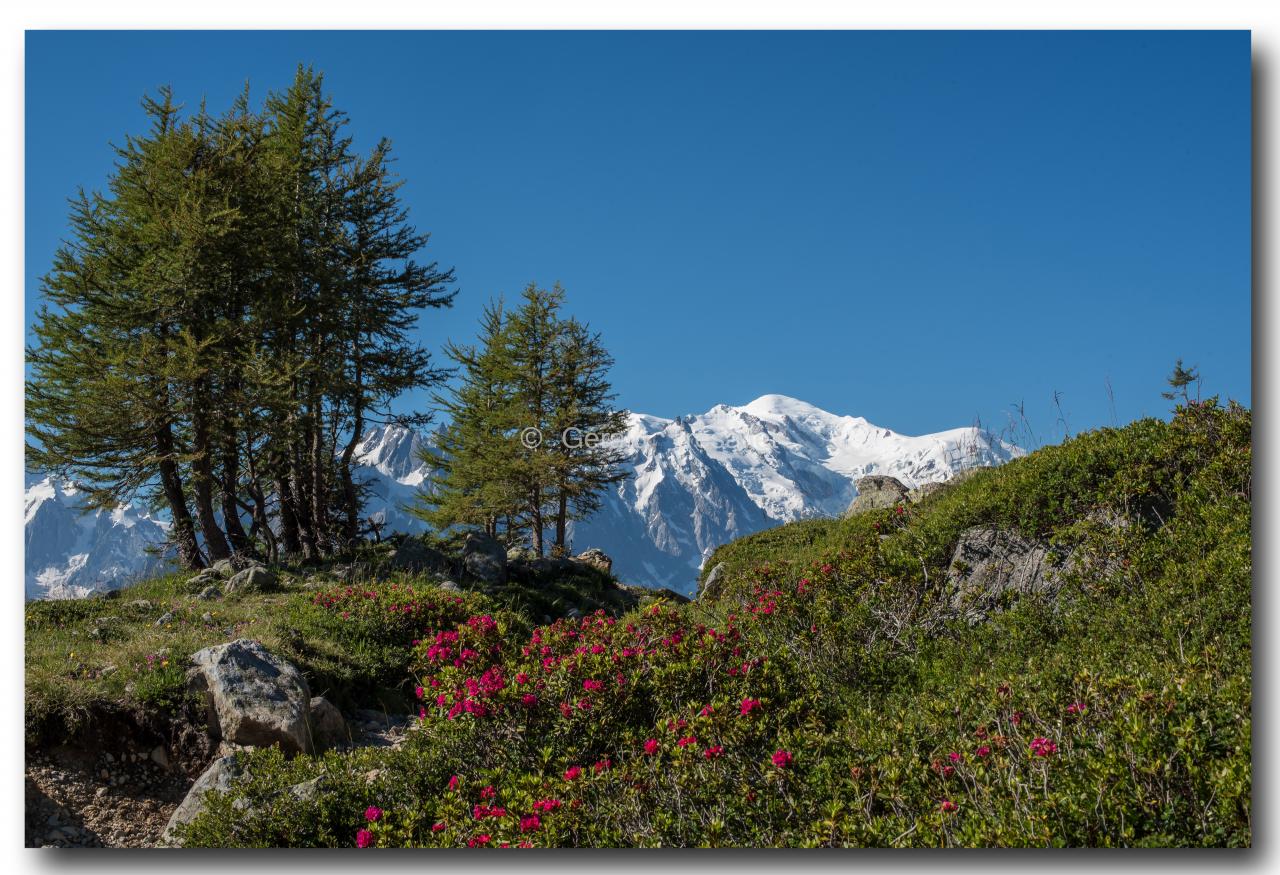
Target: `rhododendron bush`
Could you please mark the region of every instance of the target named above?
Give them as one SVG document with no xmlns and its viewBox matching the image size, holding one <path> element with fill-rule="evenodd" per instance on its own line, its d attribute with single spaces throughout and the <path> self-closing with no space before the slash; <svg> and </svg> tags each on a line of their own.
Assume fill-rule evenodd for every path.
<svg viewBox="0 0 1280 875">
<path fill-rule="evenodd" d="M 720 600 L 679 605 L 658 601 L 616 617 L 603 612 L 538 625 L 488 603 L 403 584 L 340 588 L 315 595 L 316 607 L 399 635 L 416 719 L 403 747 L 288 759 L 271 750 L 246 757 L 247 778 L 227 794 L 211 794 L 207 810 L 186 832 L 188 844 L 402 846 L 516 849 L 549 846 L 1101 845 L 1250 844 L 1250 425 L 1248 411 L 1209 404 L 1182 412 L 1171 424 L 1152 421 L 1086 435 L 955 486 L 920 505 L 779 528 L 721 549 L 730 577 Z M 982 523 L 1013 525 L 1107 560 L 1077 574 L 1057 597 L 1017 599 L 977 624 L 947 616 L 942 586 L 951 549 L 962 528 Z M 1085 525 L 1086 515 L 1099 505 L 1127 516 L 1124 528 Z M 318 778 L 317 792 L 284 792 Z"/>
</svg>

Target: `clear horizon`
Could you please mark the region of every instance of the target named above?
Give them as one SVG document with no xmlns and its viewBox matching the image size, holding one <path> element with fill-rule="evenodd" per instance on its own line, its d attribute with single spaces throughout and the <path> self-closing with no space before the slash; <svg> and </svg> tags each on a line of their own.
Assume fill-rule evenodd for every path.
<svg viewBox="0 0 1280 875">
<path fill-rule="evenodd" d="M 101 187 L 114 159 L 107 145 L 143 128 L 140 97 L 170 83 L 181 101 L 221 111 L 248 79 L 256 101 L 286 84 L 300 61 L 321 69 L 360 149 L 384 135 L 393 139 L 412 221 L 433 236 L 423 257 L 457 269 L 459 295 L 452 311 L 426 313 L 421 341 L 437 354 L 446 339 L 470 340 L 482 305 L 497 294 L 513 298 L 527 281 L 565 284 L 569 311 L 598 329 L 617 361 L 613 379 L 621 407 L 670 419 L 776 392 L 911 435 L 981 422 L 997 431 L 1019 400 L 1046 441 L 1062 436 L 1051 394 L 1058 390 L 1071 432 L 1168 412 L 1162 382 L 1178 356 L 1202 369 L 1205 391 L 1251 404 L 1251 58 L 1248 32 L 339 33 L 28 32 L 26 66 L 26 312 L 29 326 L 41 276 L 66 228 L 66 199 L 80 186 Z M 426 392 L 404 399 L 407 408 L 430 408 Z M 95 57 L 92 77 L 72 59 Z"/>
</svg>

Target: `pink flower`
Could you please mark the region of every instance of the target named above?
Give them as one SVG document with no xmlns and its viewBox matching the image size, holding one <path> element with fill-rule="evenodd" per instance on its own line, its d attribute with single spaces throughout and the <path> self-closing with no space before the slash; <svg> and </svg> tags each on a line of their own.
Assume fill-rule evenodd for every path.
<svg viewBox="0 0 1280 875">
<path fill-rule="evenodd" d="M 660 744 L 658 740 L 653 738 L 651 738 L 645 741 L 643 748 L 646 755 L 653 755 L 660 749 Z"/>
<path fill-rule="evenodd" d="M 564 780 L 569 781 L 576 780 L 581 774 L 582 770 L 580 766 L 575 765 L 568 768 L 564 773 Z"/>
<path fill-rule="evenodd" d="M 792 754 L 786 750 L 778 749 L 772 756 L 772 761 L 775 766 L 780 769 L 788 768 L 792 765 L 794 758 Z"/>
<path fill-rule="evenodd" d="M 975 755 L 980 758 L 984 758 L 989 755 L 991 750 L 989 746 L 983 745 L 976 749 Z"/>
<path fill-rule="evenodd" d="M 953 762 L 960 762 L 962 758 L 960 753 L 956 752 L 952 752 L 948 754 L 948 758 Z"/>
<path fill-rule="evenodd" d="M 540 828 L 541 824 L 540 818 L 537 814 L 533 814 L 521 818 L 520 823 L 520 828 L 522 832 L 527 832 L 534 831 Z"/>
<path fill-rule="evenodd" d="M 446 822 L 438 822 L 432 825 L 432 832 L 438 832 L 443 831 L 446 827 Z"/>
<path fill-rule="evenodd" d="M 420 685 L 415 687 L 415 694 L 417 698 L 421 699 L 424 695 L 424 688 Z"/>
<path fill-rule="evenodd" d="M 948 799 L 941 801 L 940 810 L 945 813 L 950 813 L 956 811 L 958 807 L 956 803 Z"/>
<path fill-rule="evenodd" d="M 747 716 L 754 710 L 761 706 L 761 701 L 749 698 L 745 698 L 741 701 L 740 708 L 740 714 L 743 716 Z"/>
<path fill-rule="evenodd" d="M 460 781 L 460 777 L 455 774 L 450 779 L 448 783 L 448 788 L 451 790 L 455 790 L 458 788 Z"/>
<path fill-rule="evenodd" d="M 1067 707 L 1066 712 L 1069 714 L 1077 716 L 1084 714 L 1087 710 L 1087 704 L 1080 702 L 1074 702 Z"/>
<path fill-rule="evenodd" d="M 487 844 L 491 841 L 491 835 L 487 834 L 480 834 L 468 840 L 468 847 L 475 847 Z"/>
<path fill-rule="evenodd" d="M 1030 749 L 1033 754 L 1038 757 L 1048 757 L 1056 753 L 1058 749 L 1057 744 L 1045 737 L 1037 737 L 1031 742 Z"/>
<path fill-rule="evenodd" d="M 612 766 L 612 760 L 606 757 L 593 765 L 594 771 L 598 773 L 605 771 Z"/>
<path fill-rule="evenodd" d="M 356 835 L 356 846 L 359 848 L 368 848 L 373 842 L 373 835 L 371 831 L 367 829 L 360 829 Z"/>
<path fill-rule="evenodd" d="M 721 756 L 724 750 L 722 746 L 718 745 L 713 745 L 704 750 L 703 754 L 706 759 L 710 760 Z"/>
<path fill-rule="evenodd" d="M 545 813 L 549 813 L 558 810 L 563 804 L 561 800 L 552 798 L 538 801 L 533 804 L 534 811 L 541 811 Z"/>
<path fill-rule="evenodd" d="M 496 790 L 491 784 L 482 789 L 480 795 L 484 799 L 492 799 L 496 797 Z"/>
<path fill-rule="evenodd" d="M 678 739 L 677 745 L 682 748 L 694 744 L 696 744 L 697 740 L 695 736 L 686 736 Z"/>
<path fill-rule="evenodd" d="M 532 707 L 536 705 L 537 701 L 537 696 L 531 693 L 527 693 L 523 695 L 521 700 L 523 705 L 527 707 Z"/>
<path fill-rule="evenodd" d="M 375 806 L 369 806 L 365 812 L 365 817 L 367 821 L 372 822 L 379 820 L 383 813 L 382 809 Z"/>
<path fill-rule="evenodd" d="M 583 689 L 589 692 L 594 692 L 602 690 L 604 686 L 603 682 L 595 679 L 587 679 L 582 682 Z"/>
</svg>

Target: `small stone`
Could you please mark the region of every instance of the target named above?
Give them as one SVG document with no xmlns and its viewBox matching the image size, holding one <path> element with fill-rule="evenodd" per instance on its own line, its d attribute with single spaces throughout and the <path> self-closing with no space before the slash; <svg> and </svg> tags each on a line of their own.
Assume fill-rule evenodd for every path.
<svg viewBox="0 0 1280 875">
<path fill-rule="evenodd" d="M 162 768 L 168 768 L 169 764 L 169 759 L 163 745 L 153 748 L 150 754 L 150 759 Z"/>
<path fill-rule="evenodd" d="M 99 771 L 100 777 L 104 780 L 110 779 L 110 772 L 105 768 Z"/>
<path fill-rule="evenodd" d="M 171 622 L 174 620 L 174 614 L 170 611 L 165 613 L 159 618 L 155 622 L 152 626 L 159 627 Z"/>
</svg>

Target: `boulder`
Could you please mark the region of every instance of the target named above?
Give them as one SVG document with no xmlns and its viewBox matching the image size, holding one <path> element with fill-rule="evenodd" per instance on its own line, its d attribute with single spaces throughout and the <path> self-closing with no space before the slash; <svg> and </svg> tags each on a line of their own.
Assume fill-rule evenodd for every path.
<svg viewBox="0 0 1280 875">
<path fill-rule="evenodd" d="M 450 562 L 444 554 L 430 547 L 417 537 L 406 537 L 398 547 L 389 562 L 390 569 L 414 572 L 432 572 L 444 574 L 450 571 Z"/>
<path fill-rule="evenodd" d="M 1016 530 L 1001 528 L 975 527 L 966 530 L 961 534 L 948 569 L 944 586 L 945 602 L 952 613 L 975 621 L 1019 596 L 1052 594 L 1059 588 L 1065 560 L 1057 560 L 1047 545 L 1028 539 Z"/>
<path fill-rule="evenodd" d="M 222 583 L 223 577 L 210 569 L 206 568 L 198 574 L 188 579 L 187 586 L 189 590 L 197 590 L 207 586 Z"/>
<path fill-rule="evenodd" d="M 848 508 L 845 514 L 847 516 L 878 509 L 887 509 L 904 504 L 908 501 L 908 491 L 905 485 L 894 477 L 883 475 L 870 475 L 857 480 L 855 484 L 858 494 Z"/>
<path fill-rule="evenodd" d="M 313 697 L 310 701 L 310 710 L 309 715 L 313 748 L 317 752 L 349 743 L 351 738 L 346 721 L 337 707 L 324 697 Z"/>
<path fill-rule="evenodd" d="M 436 585 L 439 589 L 450 592 L 461 592 L 461 587 L 455 581 L 448 579 L 444 579 L 437 582 Z"/>
<path fill-rule="evenodd" d="M 223 592 L 217 584 L 210 584 L 202 589 L 195 597 L 200 600 L 212 600 L 221 598 Z"/>
<path fill-rule="evenodd" d="M 909 490 L 908 495 L 908 499 L 913 503 L 919 503 L 934 494 L 943 490 L 946 487 L 946 483 L 934 481 L 921 484 L 919 487 Z"/>
<path fill-rule="evenodd" d="M 226 583 L 226 593 L 240 593 L 259 592 L 269 590 L 277 584 L 277 576 L 265 567 L 255 565 L 235 574 Z"/>
<path fill-rule="evenodd" d="M 168 821 L 160 841 L 162 847 L 179 847 L 176 834 L 177 828 L 191 822 L 204 808 L 203 796 L 211 790 L 226 791 L 230 789 L 235 780 L 243 775 L 243 769 L 235 755 L 226 755 L 214 760 L 206 770 L 196 780 Z"/>
<path fill-rule="evenodd" d="M 475 577 L 492 584 L 500 585 L 505 583 L 507 578 L 506 550 L 502 544 L 493 537 L 477 532 L 469 532 L 464 541 L 462 553 L 464 569 Z"/>
<path fill-rule="evenodd" d="M 713 567 L 700 586 L 697 596 L 698 600 L 714 600 L 720 596 L 726 571 L 724 562 L 720 562 Z"/>
<path fill-rule="evenodd" d="M 578 562 L 592 566 L 605 573 L 611 573 L 612 565 L 612 559 L 599 548 L 589 548 L 574 558 Z"/>
<path fill-rule="evenodd" d="M 206 571 L 211 572 L 224 579 L 228 579 L 236 574 L 236 568 L 230 558 L 225 558 L 213 563 Z"/>
<path fill-rule="evenodd" d="M 188 674 L 190 687 L 198 694 L 203 694 L 208 708 L 210 732 L 215 738 L 234 745 L 261 747 L 279 744 L 286 753 L 309 752 L 311 748 L 308 725 L 311 696 L 306 681 L 296 667 L 272 654 L 260 642 L 249 639 L 237 640 L 203 649 L 191 656 L 195 666 Z"/>
</svg>

